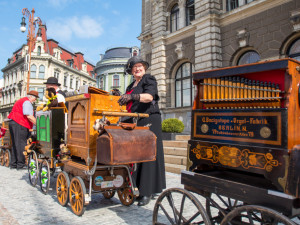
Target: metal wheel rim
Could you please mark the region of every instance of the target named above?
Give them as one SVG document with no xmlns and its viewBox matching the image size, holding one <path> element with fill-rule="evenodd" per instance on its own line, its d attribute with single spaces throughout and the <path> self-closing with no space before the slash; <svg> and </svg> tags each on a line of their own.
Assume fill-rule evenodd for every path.
<svg viewBox="0 0 300 225">
<path fill-rule="evenodd" d="M 29 180 L 29 181 L 32 186 L 36 186 L 37 183 L 39 178 L 39 165 L 37 155 L 35 151 L 32 151 L 29 156 L 28 168 Z M 36 162 L 33 164 L 31 164 L 31 160 L 33 160 Z"/>
<path fill-rule="evenodd" d="M 241 218 L 248 218 L 249 222 L 243 221 L 239 222 L 239 224 L 243 225 L 262 224 L 266 225 L 277 224 L 280 222 L 280 224 L 289 225 L 295 225 L 295 223 L 285 216 L 276 211 L 269 208 L 260 206 L 252 205 L 244 205 L 246 206 L 241 206 L 236 208 L 225 216 L 221 223 L 221 225 L 226 225 L 237 224 L 235 223 L 231 223 L 232 220 L 238 216 L 242 215 L 243 212 L 247 213 L 247 217 L 245 216 Z M 260 213 L 262 217 L 260 217 L 258 213 Z M 269 220 L 271 221 L 269 222 L 265 220 Z"/>
<path fill-rule="evenodd" d="M 74 214 L 75 214 L 78 216 L 84 215 L 83 214 L 85 210 L 85 199 L 86 189 L 84 185 L 83 180 L 79 177 L 77 176 L 73 178 L 70 183 L 69 193 L 69 197 L 71 208 Z"/>
<path fill-rule="evenodd" d="M 122 204 L 126 206 L 130 206 L 134 201 L 134 197 L 133 193 L 132 193 L 130 188 L 124 188 L 126 189 L 122 189 L 118 190 L 118 196 Z"/>
<path fill-rule="evenodd" d="M 103 196 L 107 199 L 110 199 L 115 195 L 115 191 L 113 190 L 107 190 L 109 191 L 102 192 Z"/>
<path fill-rule="evenodd" d="M 158 197 L 158 198 L 155 204 L 153 212 L 153 225 L 158 224 L 194 224 L 195 222 L 198 224 L 202 224 L 211 225 L 211 223 L 207 214 L 206 214 L 205 210 L 202 205 L 196 197 L 191 193 L 184 189 L 178 188 L 171 188 L 166 190 Z M 187 216 L 183 215 L 182 216 L 186 198 L 188 198 L 194 205 L 198 211 L 195 214 L 188 218 L 184 218 Z M 172 193 L 182 194 L 180 209 L 179 207 L 179 211 L 174 204 Z M 169 215 L 162 203 L 165 198 L 172 210 L 172 215 Z M 161 211 L 168 221 L 168 223 L 163 223 L 159 221 L 158 220 L 159 209 Z M 199 221 L 199 216 L 201 216 L 202 221 Z"/>
<path fill-rule="evenodd" d="M 44 159 L 41 164 L 40 167 L 39 173 L 40 181 L 40 185 L 41 191 L 45 194 L 47 194 L 49 190 L 50 184 L 50 169 L 49 164 L 47 160 L 48 159 Z M 46 169 L 46 174 L 44 173 L 43 168 Z"/>
<path fill-rule="evenodd" d="M 63 172 L 60 172 L 57 178 L 56 185 L 56 190 L 58 201 L 61 204 L 59 205 L 65 206 L 67 205 L 69 198 L 69 193 L 70 180 L 68 175 L 66 172 L 62 171 Z"/>
</svg>

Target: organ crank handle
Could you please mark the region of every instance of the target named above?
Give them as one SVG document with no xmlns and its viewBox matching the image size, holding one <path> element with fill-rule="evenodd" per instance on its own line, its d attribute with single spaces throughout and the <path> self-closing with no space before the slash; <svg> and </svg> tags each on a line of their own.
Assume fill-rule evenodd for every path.
<svg viewBox="0 0 300 225">
<path fill-rule="evenodd" d="M 120 117 L 124 116 L 131 117 L 138 117 L 140 118 L 145 117 L 145 118 L 149 117 L 149 114 L 139 113 L 131 113 L 121 112 L 117 112 L 103 111 L 102 114 L 104 116 L 115 116 Z"/>
</svg>

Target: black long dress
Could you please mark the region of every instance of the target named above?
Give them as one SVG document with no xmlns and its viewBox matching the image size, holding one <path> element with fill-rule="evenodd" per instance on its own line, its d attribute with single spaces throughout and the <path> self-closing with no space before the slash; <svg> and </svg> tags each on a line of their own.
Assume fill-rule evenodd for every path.
<svg viewBox="0 0 300 225">
<path fill-rule="evenodd" d="M 161 117 L 158 105 L 159 98 L 158 94 L 156 78 L 149 74 L 145 74 L 140 81 L 137 86 L 133 88 L 134 82 L 129 85 L 126 90 L 126 93 L 138 94 L 147 93 L 153 95 L 153 101 L 149 103 L 143 103 L 136 101 L 129 102 L 127 105 L 127 109 L 132 112 L 143 113 L 149 113 L 149 118 L 140 118 L 137 124 L 139 126 L 144 126 L 151 123 L 150 129 L 157 137 L 157 152 L 156 161 L 149 162 L 145 162 L 137 164 L 137 170 L 133 174 L 133 178 L 135 179 L 137 187 L 139 188 L 140 196 L 150 196 L 151 194 L 163 192 L 161 191 L 166 188 L 164 157 L 162 140 L 161 121 Z"/>
</svg>

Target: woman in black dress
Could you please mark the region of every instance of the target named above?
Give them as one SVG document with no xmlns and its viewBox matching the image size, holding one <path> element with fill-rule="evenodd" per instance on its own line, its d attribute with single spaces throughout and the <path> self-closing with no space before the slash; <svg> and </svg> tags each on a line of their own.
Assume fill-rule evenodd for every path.
<svg viewBox="0 0 300 225">
<path fill-rule="evenodd" d="M 127 104 L 127 112 L 148 113 L 150 117 L 139 119 L 137 125 L 140 126 L 151 124 L 150 129 L 157 137 L 157 150 L 156 161 L 139 163 L 136 170 L 133 174 L 136 184 L 139 189 L 140 195 L 138 199 L 138 205 L 143 206 L 149 203 L 151 198 L 151 195 L 162 192 L 162 190 L 166 188 L 165 172 L 163 148 L 161 135 L 161 118 L 160 111 L 158 106 L 159 96 L 158 97 L 157 83 L 155 78 L 149 74 L 145 74 L 145 72 L 149 66 L 147 62 L 143 61 L 139 56 L 134 56 L 128 60 L 126 67 L 126 72 L 134 76 L 134 80 L 127 88 L 125 94 L 120 97 L 119 104 L 122 105 Z"/>
</svg>

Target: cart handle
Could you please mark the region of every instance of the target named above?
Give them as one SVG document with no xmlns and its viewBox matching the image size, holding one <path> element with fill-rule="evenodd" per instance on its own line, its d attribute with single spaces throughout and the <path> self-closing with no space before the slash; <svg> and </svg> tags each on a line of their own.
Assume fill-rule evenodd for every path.
<svg viewBox="0 0 300 225">
<path fill-rule="evenodd" d="M 120 112 L 116 112 L 104 111 L 101 113 L 105 116 L 116 116 L 120 117 L 124 116 L 131 117 L 138 117 L 140 118 L 145 117 L 145 118 L 149 117 L 149 114 L 139 113 L 134 113 Z"/>
</svg>

